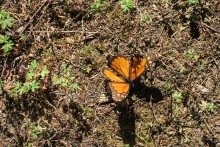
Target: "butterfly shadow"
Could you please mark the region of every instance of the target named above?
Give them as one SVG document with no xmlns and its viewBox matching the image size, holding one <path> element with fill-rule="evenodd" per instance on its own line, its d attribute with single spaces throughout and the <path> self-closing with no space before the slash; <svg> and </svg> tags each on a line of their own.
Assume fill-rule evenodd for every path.
<svg viewBox="0 0 220 147">
<path fill-rule="evenodd" d="M 161 90 L 155 87 L 149 87 L 138 81 L 138 82 L 135 83 L 135 85 L 134 89 L 131 90 L 130 95 L 135 95 L 140 99 L 146 102 L 158 103 L 159 101 L 163 100 L 163 96 L 161 91 L 159 91 Z"/>
<path fill-rule="evenodd" d="M 135 86 L 131 90 L 129 94 L 125 100 L 121 102 L 116 105 L 115 110 L 117 112 L 119 112 L 118 121 L 118 122 L 120 129 L 120 134 L 125 145 L 129 144 L 131 147 L 136 145 L 135 138 L 136 136 L 135 131 L 135 127 L 136 115 L 134 110 L 134 106 L 133 104 L 134 102 L 131 97 L 133 96 L 131 95 L 136 95 L 137 97 L 145 102 L 148 102 L 157 103 L 162 100 L 163 100 L 163 96 L 161 92 L 158 88 L 152 87 L 148 87 L 143 84 L 139 82 L 134 83 Z"/>
<path fill-rule="evenodd" d="M 128 143 L 130 147 L 132 147 L 136 145 L 135 138 L 136 137 L 135 130 L 135 123 L 136 117 L 134 110 L 133 104 L 128 95 L 128 97 L 125 101 L 118 103 L 115 109 L 118 113 L 119 111 L 118 122 L 120 129 L 120 134 L 122 138 L 123 142 L 124 145 L 128 145 Z"/>
</svg>

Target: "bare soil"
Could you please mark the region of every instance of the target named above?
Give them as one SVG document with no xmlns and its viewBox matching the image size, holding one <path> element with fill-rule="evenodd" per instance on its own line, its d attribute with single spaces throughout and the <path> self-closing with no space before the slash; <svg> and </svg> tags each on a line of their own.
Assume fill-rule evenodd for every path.
<svg viewBox="0 0 220 147">
<path fill-rule="evenodd" d="M 124 14 L 118 0 L 106 0 L 107 6 L 101 6 L 100 12 L 92 9 L 93 1 L 77 0 L 69 3 L 65 0 L 35 0 L 31 1 L 14 0 L 10 1 L 0 1 L 1 8 L 8 12 L 14 18 L 13 27 L 0 31 L 0 35 L 8 35 L 14 43 L 14 49 L 10 51 L 8 55 L 4 56 L 0 48 L 0 74 L 3 85 L 0 91 L 0 146 L 127 146 L 159 146 L 220 146 L 220 28 L 220 2 L 215 0 L 205 1 L 201 0 L 198 4 L 190 4 L 186 1 L 176 0 L 172 1 L 158 0 L 153 1 L 135 0 L 135 8 Z M 129 58 L 134 54 L 145 55 L 149 52 L 158 52 L 162 56 L 138 79 L 138 83 L 130 92 L 125 101 L 117 103 L 112 100 L 106 79 L 102 74 L 102 69 L 110 60 L 113 56 L 122 55 Z M 43 82 L 38 89 L 14 97 L 10 95 L 10 91 L 14 88 L 17 81 L 25 84 L 30 63 L 35 60 L 39 62 L 39 66 L 46 66 L 50 73 L 43 79 L 37 79 Z M 69 85 L 65 86 L 55 85 L 52 78 L 56 75 L 64 78 L 67 73 L 61 66 L 65 64 L 68 69 L 73 83 L 77 83 L 78 88 L 73 90 Z M 26 36 L 26 40 L 21 39 L 22 34 Z M 174 94 L 180 94 L 179 101 Z"/>
</svg>

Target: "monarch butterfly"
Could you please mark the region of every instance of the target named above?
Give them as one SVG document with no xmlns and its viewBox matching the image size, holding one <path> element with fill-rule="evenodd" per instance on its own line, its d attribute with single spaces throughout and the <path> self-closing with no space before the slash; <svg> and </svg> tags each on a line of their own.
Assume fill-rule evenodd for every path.
<svg viewBox="0 0 220 147">
<path fill-rule="evenodd" d="M 112 81 L 108 83 L 108 84 L 112 92 L 112 97 L 114 101 L 120 101 L 124 100 L 127 96 L 129 92 L 130 88 L 130 85 L 134 79 L 135 80 L 138 77 L 145 71 L 146 67 L 146 65 L 149 66 L 157 58 L 159 54 L 150 52 L 152 53 L 146 54 L 148 55 L 144 57 L 136 56 L 132 57 L 130 61 L 124 57 L 120 55 L 114 58 L 111 62 L 109 68 L 108 66 L 104 67 L 103 72 L 104 75 L 110 80 Z"/>
</svg>

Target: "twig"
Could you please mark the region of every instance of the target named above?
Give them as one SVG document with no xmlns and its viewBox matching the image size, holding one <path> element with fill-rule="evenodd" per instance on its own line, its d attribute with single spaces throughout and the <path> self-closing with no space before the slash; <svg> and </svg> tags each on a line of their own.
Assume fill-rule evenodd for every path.
<svg viewBox="0 0 220 147">
<path fill-rule="evenodd" d="M 100 32 L 96 32 L 82 31 L 62 31 L 56 30 L 54 31 L 26 31 L 29 32 L 44 33 L 51 33 L 55 32 L 62 33 L 82 33 L 93 34 L 97 34 Z"/>
<path fill-rule="evenodd" d="M 220 34 L 220 31 L 215 29 L 215 28 L 212 27 L 202 22 L 202 26 L 203 25 L 207 28 L 211 30 Z"/>
<path fill-rule="evenodd" d="M 150 98 L 150 108 L 152 112 L 153 116 L 153 124 L 155 122 L 156 118 L 155 113 L 153 108 L 152 95 L 151 93 Z M 152 85 L 152 81 L 150 81 L 150 84 L 152 88 L 153 83 Z M 151 71 L 151 79 L 152 77 L 152 69 Z"/>
<path fill-rule="evenodd" d="M 42 10 L 43 6 L 46 4 L 47 0 L 45 0 L 45 1 L 37 10 L 32 16 L 26 25 L 20 33 L 19 36 L 21 36 L 26 29 L 32 21 L 36 14 L 41 10 Z M 49 0 L 48 4 L 47 7 L 51 1 L 52 0 Z"/>
<path fill-rule="evenodd" d="M 4 63 L 3 69 L 1 74 L 1 78 L 3 78 L 3 75 L 6 68 L 8 57 L 7 57 Z"/>
<path fill-rule="evenodd" d="M 207 128 L 212 135 L 214 138 L 215 136 L 215 134 L 210 127 L 207 122 L 205 118 L 201 116 L 203 121 L 205 124 Z"/>
</svg>

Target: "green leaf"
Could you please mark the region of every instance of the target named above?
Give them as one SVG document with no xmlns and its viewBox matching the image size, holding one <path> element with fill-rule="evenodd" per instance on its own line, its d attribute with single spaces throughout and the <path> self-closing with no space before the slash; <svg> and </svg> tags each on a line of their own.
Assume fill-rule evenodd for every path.
<svg viewBox="0 0 220 147">
<path fill-rule="evenodd" d="M 30 82 L 28 82 L 24 83 L 24 84 L 21 88 L 21 92 L 24 93 L 26 93 L 31 89 Z"/>
<path fill-rule="evenodd" d="M 21 87 L 21 83 L 22 82 L 18 81 L 15 86 L 14 88 L 15 90 L 19 90 Z"/>
<path fill-rule="evenodd" d="M 5 22 L 8 27 L 12 27 L 13 26 L 12 21 L 13 23 L 14 19 L 15 18 L 9 17 L 5 20 Z"/>
<path fill-rule="evenodd" d="M 7 24 L 5 21 L 2 21 L 1 24 L 2 29 L 4 30 L 6 28 Z"/>
<path fill-rule="evenodd" d="M 74 90 L 78 88 L 78 84 L 76 83 L 75 83 L 71 85 L 71 88 Z"/>
<path fill-rule="evenodd" d="M 33 71 L 32 73 L 31 70 L 27 75 L 27 79 L 31 80 L 35 75 Z"/>
<path fill-rule="evenodd" d="M 42 77 L 46 77 L 44 76 L 46 75 L 50 72 L 46 69 L 46 66 L 43 66 L 43 68 L 40 74 Z"/>
<path fill-rule="evenodd" d="M 38 89 L 40 86 L 39 87 L 40 83 L 38 82 L 36 82 L 35 80 L 30 83 L 31 87 L 31 91 L 34 92 L 36 90 L 34 89 Z"/>
<path fill-rule="evenodd" d="M 2 37 L 0 39 L 0 43 L 7 43 L 9 38 L 7 35 L 2 35 Z"/>
<path fill-rule="evenodd" d="M 199 0 L 187 0 L 187 3 L 191 4 L 189 5 L 194 4 L 199 4 Z"/>
<path fill-rule="evenodd" d="M 172 94 L 172 96 L 177 104 L 180 104 L 182 102 L 182 98 L 183 98 L 181 93 L 180 93 L 176 91 Z"/>
<path fill-rule="evenodd" d="M 1 10 L 0 13 L 0 19 L 4 18 L 6 15 L 6 11 L 5 10 Z"/>
<path fill-rule="evenodd" d="M 69 81 L 68 79 L 61 77 L 60 80 L 61 87 L 62 85 L 64 87 L 68 85 Z"/>
<path fill-rule="evenodd" d="M 3 86 L 3 83 L 0 79 L 0 88 L 4 87 Z"/>
<path fill-rule="evenodd" d="M 30 67 L 30 71 L 34 72 L 33 71 L 38 67 L 38 64 L 36 60 L 35 60 L 31 62 Z"/>
<path fill-rule="evenodd" d="M 6 43 L 8 44 L 3 45 L 2 48 L 4 51 L 4 55 L 6 55 L 12 48 L 13 50 L 13 47 L 14 43 L 10 40 Z"/>
</svg>

